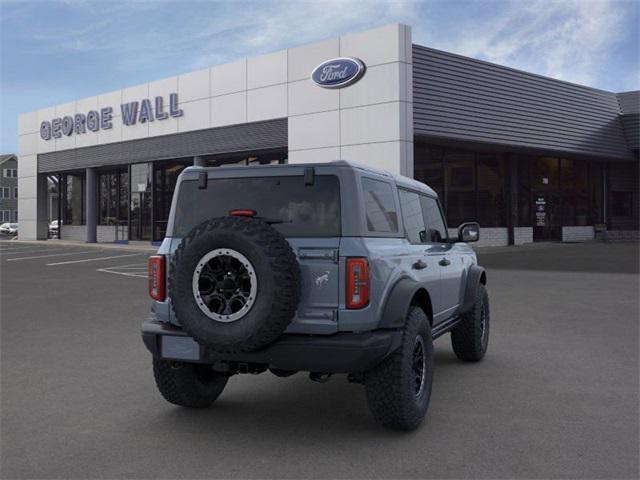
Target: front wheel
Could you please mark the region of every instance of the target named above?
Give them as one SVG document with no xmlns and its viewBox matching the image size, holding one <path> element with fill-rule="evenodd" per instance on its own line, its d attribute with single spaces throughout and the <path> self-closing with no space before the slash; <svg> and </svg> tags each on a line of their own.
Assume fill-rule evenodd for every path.
<svg viewBox="0 0 640 480">
<path fill-rule="evenodd" d="M 488 347 L 490 319 L 489 299 L 487 291 L 483 284 L 479 284 L 476 293 L 476 297 L 472 309 L 468 312 L 462 315 L 462 320 L 451 332 L 451 341 L 454 352 L 458 358 L 465 361 L 474 362 L 480 361 L 484 356 Z"/>
<path fill-rule="evenodd" d="M 401 346 L 380 364 L 365 374 L 365 388 L 369 408 L 376 420 L 388 427 L 403 430 L 412 430 L 420 425 L 426 413 L 430 399 L 433 375 L 433 347 L 431 329 L 427 316 L 421 308 L 412 306 L 407 316 Z"/>
<path fill-rule="evenodd" d="M 210 365 L 205 365 L 171 361 L 153 358 L 153 367 L 156 384 L 162 396 L 169 402 L 180 406 L 194 408 L 203 408 L 211 406 L 222 392 L 226 385 L 228 377 L 212 370 Z"/>
</svg>

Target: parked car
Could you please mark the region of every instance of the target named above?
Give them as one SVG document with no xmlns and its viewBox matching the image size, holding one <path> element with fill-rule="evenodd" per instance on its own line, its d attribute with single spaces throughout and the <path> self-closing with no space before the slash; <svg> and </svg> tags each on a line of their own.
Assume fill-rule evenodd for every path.
<svg viewBox="0 0 640 480">
<path fill-rule="evenodd" d="M 153 301 L 153 319 L 142 323 L 143 341 L 153 356 L 154 375 L 159 392 L 171 403 L 186 407 L 210 407 L 233 374 L 270 372 L 282 378 L 306 370 L 312 380 L 325 383 L 333 373 L 346 373 L 350 381 L 364 384 L 369 408 L 379 422 L 393 428 L 410 430 L 421 424 L 429 405 L 434 367 L 433 340 L 450 332 L 454 352 L 462 361 L 480 361 L 487 350 L 489 335 L 489 303 L 486 274 L 468 243 L 479 240 L 479 224 L 463 223 L 451 239 L 435 192 L 424 184 L 408 178 L 342 161 L 322 164 L 217 168 L 189 167 L 178 178 L 165 239 L 156 255 L 149 258 L 149 293 Z"/>
<path fill-rule="evenodd" d="M 0 227 L 0 234 L 14 236 L 18 234 L 18 224 L 16 223 L 3 223 Z"/>
<path fill-rule="evenodd" d="M 54 220 L 50 222 L 48 232 L 49 238 L 59 238 L 59 220 Z"/>
</svg>

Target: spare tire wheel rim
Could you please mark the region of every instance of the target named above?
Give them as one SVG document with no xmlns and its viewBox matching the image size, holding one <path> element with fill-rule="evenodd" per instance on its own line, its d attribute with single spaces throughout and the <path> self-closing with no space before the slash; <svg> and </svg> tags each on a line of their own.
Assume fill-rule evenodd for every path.
<svg viewBox="0 0 640 480">
<path fill-rule="evenodd" d="M 220 248 L 209 252 L 198 261 L 194 270 L 192 285 L 194 297 L 197 305 L 206 316 L 218 322 L 229 323 L 239 320 L 247 314 L 256 301 L 258 287 L 256 274 L 252 264 L 241 252 L 228 248 Z"/>
</svg>

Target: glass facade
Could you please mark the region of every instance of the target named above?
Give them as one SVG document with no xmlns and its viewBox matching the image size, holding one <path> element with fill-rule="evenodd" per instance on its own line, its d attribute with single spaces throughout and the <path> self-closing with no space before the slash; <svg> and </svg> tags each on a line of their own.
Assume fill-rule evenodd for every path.
<svg viewBox="0 0 640 480">
<path fill-rule="evenodd" d="M 100 172 L 98 176 L 98 225 L 126 225 L 128 221 L 128 201 L 129 188 L 128 173 L 127 169 L 120 169 L 120 170 L 105 172 Z"/>
<path fill-rule="evenodd" d="M 85 213 L 85 178 L 84 174 L 69 174 L 61 175 L 62 210 L 62 220 L 64 225 L 85 225 L 86 218 Z"/>
<path fill-rule="evenodd" d="M 637 167 L 628 162 L 619 164 L 589 159 L 580 159 L 533 155 L 514 152 L 462 149 L 432 145 L 426 142 L 415 141 L 415 178 L 431 186 L 439 195 L 449 226 L 454 228 L 467 221 L 477 221 L 483 227 L 532 227 L 534 240 L 553 240 L 562 238 L 562 226 L 598 226 L 606 224 L 611 228 L 621 225 L 637 225 L 637 188 L 633 190 L 633 181 L 624 179 L 638 178 Z M 608 176 L 611 189 L 608 202 L 613 206 L 605 219 L 607 169 L 611 171 Z"/>
</svg>

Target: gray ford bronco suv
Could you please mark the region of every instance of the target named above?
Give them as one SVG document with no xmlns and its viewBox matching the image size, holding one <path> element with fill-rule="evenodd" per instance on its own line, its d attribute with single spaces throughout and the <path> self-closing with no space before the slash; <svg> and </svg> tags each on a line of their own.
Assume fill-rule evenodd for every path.
<svg viewBox="0 0 640 480">
<path fill-rule="evenodd" d="M 157 254 L 149 259 L 149 293 L 153 300 L 153 318 L 142 323 L 142 339 L 153 356 L 154 375 L 159 391 L 169 402 L 186 407 L 210 407 L 233 374 L 270 372 L 282 377 L 306 370 L 312 380 L 323 382 L 336 373 L 348 374 L 348 380 L 364 384 L 368 405 L 375 418 L 388 427 L 411 430 L 421 423 L 429 404 L 434 367 L 433 340 L 450 331 L 454 353 L 464 361 L 480 361 L 487 350 L 489 331 L 489 305 L 485 274 L 466 242 L 479 240 L 478 223 L 461 224 L 456 238 L 450 238 L 435 191 L 418 181 L 343 161 L 320 164 L 215 168 L 189 167 L 180 176 L 174 193 L 166 236 Z"/>
</svg>

